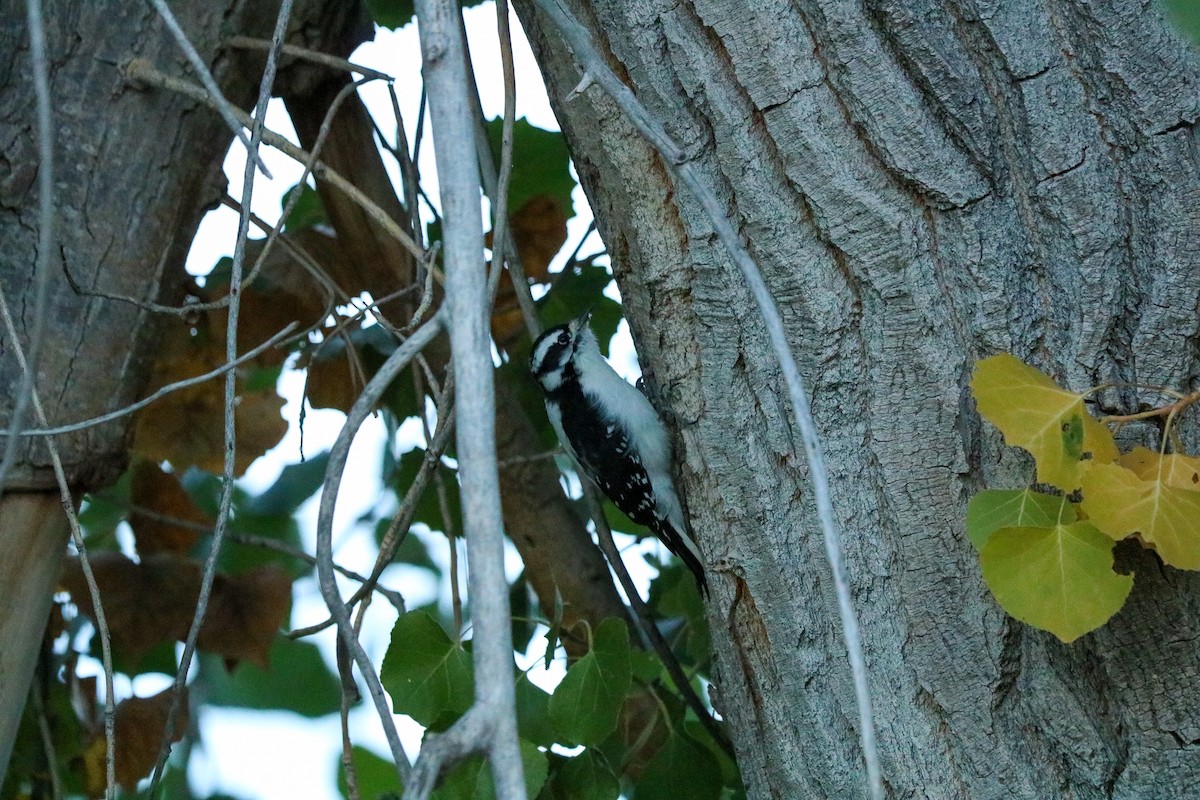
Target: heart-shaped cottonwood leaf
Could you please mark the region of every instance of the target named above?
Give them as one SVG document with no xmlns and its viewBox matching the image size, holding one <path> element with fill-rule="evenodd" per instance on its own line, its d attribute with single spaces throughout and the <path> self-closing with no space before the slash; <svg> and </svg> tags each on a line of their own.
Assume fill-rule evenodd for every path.
<svg viewBox="0 0 1200 800">
<path fill-rule="evenodd" d="M 1148 480 L 1124 467 L 1112 464 L 1092 466 L 1084 476 L 1082 508 L 1095 525 L 1114 539 L 1120 539 L 1136 531 L 1145 543 L 1153 546 L 1166 563 L 1183 569 L 1200 570 L 1200 491 L 1190 488 L 1181 488 L 1172 481 L 1188 485 L 1187 470 L 1166 464 L 1141 467 Z"/>
<path fill-rule="evenodd" d="M 432 730 L 444 730 L 472 705 L 474 694 L 474 680 L 470 657 L 460 645 L 452 641 L 438 623 L 426 613 L 418 610 L 404 614 L 396 622 L 380 675 L 381 682 L 391 697 L 395 712 L 408 715 L 420 724 Z"/>
<path fill-rule="evenodd" d="M 1113 541 L 1088 521 L 1049 527 L 1021 527 L 1003 528 L 992 533 L 981 551 L 980 560 L 984 579 L 1002 608 L 1015 618 L 1052 633 L 1065 642 L 1069 642 L 1105 623 L 1124 603 L 1132 586 L 1133 576 L 1113 572 Z"/>
<path fill-rule="evenodd" d="M 1048 527 L 1058 524 L 1068 524 L 1077 520 L 1077 512 L 1065 497 L 1045 494 L 1028 489 L 1018 490 L 988 490 L 976 494 L 969 503 L 966 520 L 967 535 L 978 550 L 983 547 L 991 533 L 999 529 L 1009 527 Z"/>
<path fill-rule="evenodd" d="M 615 729 L 620 709 L 632 678 L 628 629 L 623 620 L 611 618 L 604 621 L 596 630 L 591 650 L 571 666 L 550 699 L 549 710 L 551 722 L 560 742 L 576 745 L 596 746 Z"/>
<path fill-rule="evenodd" d="M 1034 457 L 1037 467 L 1037 480 L 1057 487 L 1065 492 L 1071 492 L 1080 487 L 1085 453 L 1095 463 L 1109 463 L 1116 459 L 1118 452 L 1110 431 L 1085 411 L 1082 394 L 1067 391 L 1055 384 L 1049 377 L 1009 354 L 1000 354 L 977 362 L 971 385 L 979 412 L 1001 431 L 1007 444 L 1024 448 Z"/>
</svg>

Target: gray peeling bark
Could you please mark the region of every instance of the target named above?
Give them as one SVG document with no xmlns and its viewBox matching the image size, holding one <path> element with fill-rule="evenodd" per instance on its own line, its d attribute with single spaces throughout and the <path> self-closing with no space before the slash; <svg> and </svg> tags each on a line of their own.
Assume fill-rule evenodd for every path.
<svg viewBox="0 0 1200 800">
<path fill-rule="evenodd" d="M 1200 184 L 1194 122 L 1200 111 L 1198 58 L 1143 1 L 769 0 L 599 0 L 568 3 L 595 30 L 613 65 L 707 173 L 766 274 L 809 382 L 828 460 L 847 561 L 864 635 L 889 796 L 925 798 L 1193 798 L 1200 779 L 1200 580 L 1132 546 L 1118 555 L 1138 576 L 1127 606 L 1104 628 L 1069 646 L 1007 618 L 988 596 L 962 523 L 967 497 L 984 486 L 1019 486 L 1031 472 L 976 415 L 966 387 L 974 359 L 1009 350 L 1078 388 L 1119 380 L 1195 389 L 1200 328 Z M 702 213 L 597 87 L 566 102 L 581 74 L 554 31 L 522 0 L 519 9 L 614 260 L 640 351 L 675 419 L 693 522 L 714 572 L 711 614 L 719 675 L 717 703 L 730 722 L 751 797 L 844 798 L 865 796 L 852 689 L 799 444 L 758 315 Z M 1107 409 L 1132 410 L 1135 395 L 1111 390 L 1100 398 Z M 1194 419 L 1183 424 L 1191 444 L 1198 440 Z"/>
<path fill-rule="evenodd" d="M 191 77 L 180 51 L 148 4 L 71 2 L 47 3 L 47 45 L 51 65 L 59 241 L 51 277 L 47 332 L 36 384 L 51 424 L 78 422 L 117 409 L 136 399 L 148 375 L 158 318 L 135 303 L 104 298 L 102 294 L 171 303 L 182 298 L 184 258 L 205 207 L 218 203 L 225 187 L 220 165 L 231 135 L 218 115 L 166 92 L 140 92 L 126 84 L 119 67 L 131 58 L 145 58 L 168 73 Z M 0 507 L 0 577 L 5 601 L 0 615 L 0 774 L 6 765 L 33 668 L 67 531 L 44 442 L 27 438 L 7 481 Z M 0 281 L 25 348 L 34 323 L 34 268 L 38 238 L 36 126 L 24 3 L 8 0 L 0 3 Z M 272 1 L 186 2 L 171 2 L 176 17 L 232 102 L 247 106 L 257 89 L 263 56 L 219 50 L 221 39 L 236 34 L 269 37 L 280 4 Z M 121 473 L 126 459 L 128 418 L 55 438 L 73 492 L 103 486 Z M 0 333 L 0 386 L 18 387 L 21 375 L 11 342 Z M 297 29 L 320 19 L 324 3 L 298 2 L 292 23 Z M 0 394 L 0 426 L 7 428 L 15 402 L 15 388 Z M 76 292 L 66 278 L 67 271 L 83 292 Z"/>
</svg>

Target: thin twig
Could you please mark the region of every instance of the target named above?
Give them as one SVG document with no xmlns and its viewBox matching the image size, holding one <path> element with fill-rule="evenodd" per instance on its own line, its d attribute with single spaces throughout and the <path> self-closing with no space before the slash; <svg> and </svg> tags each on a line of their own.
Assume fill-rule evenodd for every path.
<svg viewBox="0 0 1200 800">
<path fill-rule="evenodd" d="M 164 730 L 164 734 L 149 791 L 152 797 L 162 776 L 187 677 L 211 595 L 218 560 L 232 507 L 237 446 L 235 416 L 237 383 L 235 371 L 225 372 L 224 401 L 224 464 L 221 495 L 209 553 L 204 566 L 195 610 L 176 673 L 174 691 Z M 255 179 L 254 164 L 258 155 L 281 46 L 294 0 L 282 0 L 272 37 L 272 44 L 261 81 L 251 129 L 250 152 L 243 175 L 242 207 L 230 275 L 229 303 L 226 332 L 226 363 L 237 361 L 237 339 L 241 294 L 241 287 L 250 222 L 249 214 Z"/>
<path fill-rule="evenodd" d="M 363 192 L 323 161 L 318 160 L 313 164 L 312 173 L 317 179 L 325 181 L 343 193 L 364 210 L 373 221 L 417 259 L 425 258 L 425 253 L 413 240 L 392 218 Z M 207 105 L 213 105 L 213 100 L 204 89 L 188 82 L 162 74 L 149 62 L 143 59 L 132 59 L 124 64 L 123 71 L 128 80 L 135 85 L 142 84 L 175 92 L 194 99 Z M 263 129 L 262 141 L 300 163 L 307 163 L 309 153 L 273 131 Z M 247 114 L 234 110 L 249 125 L 253 122 Z"/>
<path fill-rule="evenodd" d="M 858 624 L 841 555 L 841 547 L 830 495 L 828 476 L 800 371 L 793 356 L 777 306 L 752 256 L 740 239 L 724 209 L 689 157 L 608 65 L 588 31 L 559 0 L 536 0 L 536 5 L 554 21 L 586 72 L 592 75 L 645 138 L 660 152 L 671 172 L 693 192 L 747 284 L 759 307 L 774 353 L 783 374 L 808 461 L 815 502 L 822 530 L 827 558 L 833 578 L 858 708 L 861 741 L 869 790 L 874 800 L 884 798 L 868 678 Z"/>
<path fill-rule="evenodd" d="M 297 326 L 294 321 L 258 346 L 233 360 L 203 374 L 171 383 L 162 387 L 143 399 L 106 414 L 76 423 L 48 428 L 38 428 L 19 432 L 17 436 L 38 437 L 50 437 L 75 432 L 103 424 L 133 413 L 176 391 L 205 382 L 223 374 L 230 373 L 238 366 L 254 358 L 272 347 L 290 333 Z"/>
<path fill-rule="evenodd" d="M 202 84 L 213 100 L 212 106 L 218 111 L 236 137 L 247 148 L 250 160 L 262 171 L 263 175 L 269 179 L 274 179 L 257 151 L 253 148 L 243 129 L 244 123 L 238 119 L 238 109 L 225 98 L 206 64 L 181 28 L 164 0 L 150 0 L 180 48 L 196 72 Z"/>
<path fill-rule="evenodd" d="M 494 371 L 488 326 L 489 307 L 483 258 L 478 155 L 472 136 L 473 120 L 465 55 L 460 34 L 461 10 L 457 0 L 416 0 L 420 38 L 434 134 L 440 198 L 444 220 L 444 257 L 450 340 L 455 376 L 456 439 L 463 521 L 469 557 L 468 583 L 472 607 L 475 701 L 470 710 L 446 731 L 423 745 L 411 782 L 406 784 L 405 800 L 425 799 L 437 774 L 465 750 L 486 752 L 498 800 L 524 800 L 526 794 L 516 724 L 513 653 L 507 583 L 504 572 L 504 541 L 495 447 Z"/>
<path fill-rule="evenodd" d="M 385 568 L 394 558 L 395 552 L 408 533 L 416 514 L 417 504 L 430 482 L 453 432 L 454 411 L 452 407 L 439 414 L 439 421 L 433 438 L 427 441 L 425 456 L 414 479 L 382 538 L 376 560 L 371 573 L 356 592 L 345 603 L 352 608 L 374 589 Z M 288 634 L 290 638 L 299 638 L 317 633 L 335 623 L 335 619 L 331 617 L 324 621 L 308 627 L 293 630 Z M 438 402 L 440 407 L 450 399 L 447 392 Z M 447 387 L 452 383 L 448 378 Z"/>
<path fill-rule="evenodd" d="M 54 142 L 45 29 L 40 0 L 26 0 L 27 23 L 30 33 L 31 66 L 35 93 L 38 143 L 39 221 L 35 292 L 33 307 L 34 315 L 27 356 L 30 368 L 23 372 L 8 427 L 8 436 L 0 463 L 0 496 L 7 475 L 15 460 L 19 441 L 14 434 L 24 426 L 30 400 L 36 389 L 35 385 L 45 333 L 50 281 L 51 260 L 55 247 L 56 228 Z"/>
<path fill-rule="evenodd" d="M 115 761 L 115 705 L 111 642 L 109 628 L 101 600 L 99 588 L 91 566 L 71 491 L 57 446 L 53 438 L 48 438 L 45 443 L 50 456 L 59 491 L 61 503 L 66 516 L 93 607 L 96 632 L 100 639 L 105 690 L 104 721 L 106 752 L 105 762 L 106 780 L 105 799 L 112 800 L 116 797 Z M 12 350 L 21 368 L 27 372 L 30 368 L 21 345 L 17 338 L 15 325 L 2 289 L 0 289 L 0 313 L 7 335 L 12 343 Z M 35 386 L 30 397 L 38 424 L 46 428 L 48 423 Z"/>
<path fill-rule="evenodd" d="M 411 360 L 441 332 L 445 316 L 440 310 L 434 317 L 394 351 L 367 384 L 347 414 L 345 422 L 330 452 L 322 487 L 316 534 L 316 550 L 318 581 L 325 602 L 337 624 L 340 637 L 350 652 L 367 686 L 386 736 L 401 783 L 407 785 L 410 765 L 399 737 L 388 701 L 372 662 L 355 635 L 347 604 L 340 597 L 332 565 L 332 539 L 333 519 L 338 493 L 352 441 L 366 417 L 370 415 L 386 389 Z"/>
<path fill-rule="evenodd" d="M 508 190 L 512 167 L 513 129 L 515 122 L 515 80 L 507 0 L 499 0 L 496 4 L 497 25 L 504 89 L 504 109 L 502 127 L 501 166 L 497 172 L 486 131 L 478 87 L 474 80 L 470 81 L 471 97 L 475 113 L 475 138 L 484 189 L 491 203 L 493 220 L 492 257 L 493 267 L 487 283 L 491 304 L 495 302 L 503 266 L 507 266 L 522 319 L 531 339 L 535 339 L 540 332 L 540 326 L 526 275 L 512 235 L 508 204 Z M 460 22 L 460 31 L 468 67 L 471 62 L 465 29 Z M 468 76 L 473 76 L 473 69 L 467 69 Z"/>
<path fill-rule="evenodd" d="M 595 488 L 585 481 L 584 493 L 592 519 L 597 531 L 600 548 L 617 576 L 634 611 L 635 615 L 652 647 L 666 668 L 685 703 L 696 715 L 700 722 L 713 739 L 731 758 L 736 759 L 735 752 L 725 733 L 696 693 L 678 660 L 658 629 L 650 609 L 646 606 L 626 569 L 620 553 L 614 541 Z"/>
<path fill-rule="evenodd" d="M 356 72 L 372 80 L 380 80 L 391 84 L 395 80 L 393 76 L 333 55 L 286 43 L 281 48 L 282 54 L 325 66 L 338 71 Z M 225 41 L 224 46 L 231 48 L 255 50 L 270 50 L 272 43 L 267 40 L 240 35 L 236 35 Z"/>
</svg>

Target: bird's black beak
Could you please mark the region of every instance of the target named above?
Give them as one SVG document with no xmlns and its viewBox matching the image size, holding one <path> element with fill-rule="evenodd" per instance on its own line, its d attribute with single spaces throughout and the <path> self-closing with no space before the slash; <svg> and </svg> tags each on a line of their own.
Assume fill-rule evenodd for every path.
<svg viewBox="0 0 1200 800">
<path fill-rule="evenodd" d="M 590 318 L 595 307 L 591 307 L 583 314 L 571 323 L 571 329 L 573 333 L 576 333 L 587 328 L 590 322 Z"/>
</svg>

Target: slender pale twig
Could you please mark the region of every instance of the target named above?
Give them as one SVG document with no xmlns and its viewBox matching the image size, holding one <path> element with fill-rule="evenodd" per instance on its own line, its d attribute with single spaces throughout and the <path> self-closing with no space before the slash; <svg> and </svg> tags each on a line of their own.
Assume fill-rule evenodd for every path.
<svg viewBox="0 0 1200 800">
<path fill-rule="evenodd" d="M 115 705 L 111 642 L 108 624 L 103 608 L 99 589 L 90 562 L 71 491 L 57 446 L 53 438 L 48 438 L 45 443 L 50 456 L 59 491 L 61 503 L 70 527 L 72 539 L 79 555 L 80 565 L 92 604 L 96 631 L 100 640 L 105 689 L 104 715 L 106 784 L 105 799 L 112 800 L 116 795 L 115 760 Z M 0 319 L 12 344 L 12 350 L 22 370 L 29 371 L 30 367 L 16 333 L 16 328 L 2 289 L 0 289 Z M 34 385 L 30 398 L 38 424 L 47 428 L 48 421 Z"/>
<path fill-rule="evenodd" d="M 356 72 L 372 80 L 381 80 L 391 84 L 395 79 L 387 74 L 333 55 L 313 50 L 296 45 L 285 43 L 281 49 L 282 54 L 341 71 Z M 270 50 L 272 43 L 267 40 L 239 35 L 234 35 L 223 44 L 227 47 L 241 49 Z"/>
<path fill-rule="evenodd" d="M 515 80 L 507 0 L 500 0 L 496 3 L 497 25 L 504 89 L 504 107 L 502 127 L 501 163 L 498 173 L 484 124 L 482 107 L 477 84 L 472 79 L 470 86 L 475 115 L 475 138 L 484 190 L 491 202 L 493 221 L 492 254 L 493 267 L 488 282 L 489 297 L 495 302 L 503 267 L 507 265 L 518 306 L 530 338 L 534 339 L 540 332 L 535 303 L 532 297 L 526 275 L 512 235 L 508 204 L 508 190 L 512 167 L 513 130 L 515 122 Z M 468 66 L 470 66 L 470 56 L 465 29 L 459 24 Z M 473 76 L 473 70 L 467 69 L 468 76 Z"/>
<path fill-rule="evenodd" d="M 425 258 L 425 253 L 393 219 L 361 190 L 324 162 L 319 160 L 313 163 L 312 174 L 318 179 L 326 182 L 349 197 L 351 201 L 358 205 L 391 237 L 418 259 Z M 207 105 L 212 105 L 214 101 L 204 89 L 186 81 L 162 74 L 149 62 L 143 59 L 133 59 L 123 64 L 123 73 L 131 83 L 166 89 L 194 99 Z M 262 133 L 262 141 L 300 163 L 305 163 L 310 156 L 306 151 L 275 132 L 264 129 Z M 236 114 L 248 124 L 254 123 L 244 112 L 235 110 Z"/>
<path fill-rule="evenodd" d="M 318 581 L 325 602 L 336 622 L 343 642 L 348 649 L 365 681 L 384 730 L 400 780 L 407 786 L 410 769 L 409 762 L 399 738 L 388 702 L 373 664 L 355 635 L 347 604 L 340 598 L 332 564 L 332 539 L 333 519 L 338 493 L 352 441 L 363 422 L 373 411 L 387 387 L 415 356 L 441 332 L 444 321 L 444 312 L 439 312 L 394 351 L 367 384 L 348 412 L 342 428 L 330 451 L 321 493 L 316 535 L 316 550 Z"/>
<path fill-rule="evenodd" d="M 495 446 L 494 376 L 488 325 L 488 300 L 483 255 L 479 175 L 465 55 L 460 34 L 461 10 L 456 0 L 416 0 L 425 81 L 429 92 L 444 229 L 444 258 L 451 347 L 455 376 L 456 439 L 463 518 L 469 558 L 468 582 L 472 609 L 475 703 L 448 731 L 426 740 L 405 791 L 406 800 L 425 799 L 442 769 L 468 752 L 486 751 L 498 800 L 523 800 L 525 796 L 523 769 L 517 738 L 513 673 L 513 654 Z"/>
<path fill-rule="evenodd" d="M 202 84 L 213 99 L 213 106 L 226 122 L 233 134 L 248 150 L 249 158 L 269 180 L 273 177 L 243 129 L 243 123 L 239 120 L 236 107 L 224 96 L 203 59 L 189 40 L 164 0 L 149 0 L 196 72 Z"/>
<path fill-rule="evenodd" d="M 232 371 L 241 364 L 251 360 L 272 347 L 287 336 L 296 327 L 296 323 L 291 323 L 268 340 L 230 362 L 203 374 L 171 383 L 162 387 L 143 399 L 103 415 L 75 423 L 53 427 L 32 429 L 19 432 L 17 436 L 46 437 L 75 432 L 100 425 L 133 413 L 178 390 L 202 383 Z"/>
<path fill-rule="evenodd" d="M 680 145 L 673 140 L 662 125 L 613 72 L 595 44 L 590 33 L 559 0 L 536 0 L 536 5 L 555 23 L 584 69 L 603 88 L 644 137 L 658 150 L 675 176 L 693 192 L 747 284 L 759 308 L 775 356 L 787 386 L 795 420 L 800 431 L 810 469 L 815 504 L 823 533 L 827 558 L 835 586 L 845 643 L 852 671 L 859 716 L 860 734 L 870 793 L 875 800 L 883 800 L 883 786 L 875 738 L 875 726 L 860 633 L 841 556 L 841 547 L 830 495 L 828 475 L 800 372 L 790 347 L 775 301 L 755 262 L 738 235 L 718 198 Z"/>
<path fill-rule="evenodd" d="M 56 233 L 54 144 L 45 29 L 40 0 L 26 0 L 27 22 L 30 33 L 31 68 L 36 99 L 38 150 L 39 229 L 33 309 L 34 315 L 27 356 L 30 367 L 23 372 L 8 427 L 8 436 L 0 463 L 0 496 L 8 473 L 15 460 L 19 441 L 15 435 L 23 427 L 30 400 L 34 393 L 46 324 L 51 268 Z"/>
<path fill-rule="evenodd" d="M 61 773 L 58 763 L 58 758 L 43 696 L 44 683 L 36 678 L 30 694 L 31 702 L 35 713 L 38 731 L 47 765 L 47 771 L 50 777 L 52 800 L 63 800 L 63 785 Z"/>
<path fill-rule="evenodd" d="M 152 796 L 161 778 L 197 641 L 211 595 L 221 548 L 232 508 L 237 444 L 235 418 L 237 379 L 236 372 L 231 370 L 225 373 L 224 400 L 224 464 L 221 495 L 209 553 L 204 565 L 195 610 L 176 673 L 174 691 L 164 730 L 164 734 L 149 791 Z M 242 207 L 231 269 L 226 335 L 226 363 L 237 361 L 237 337 L 245 254 L 250 225 L 249 214 L 255 179 L 255 163 L 257 159 L 281 46 L 294 0 L 282 0 L 272 38 L 272 45 L 261 80 L 251 131 L 250 147 L 243 178 Z"/>
</svg>

